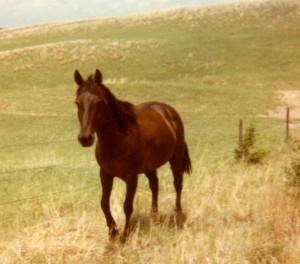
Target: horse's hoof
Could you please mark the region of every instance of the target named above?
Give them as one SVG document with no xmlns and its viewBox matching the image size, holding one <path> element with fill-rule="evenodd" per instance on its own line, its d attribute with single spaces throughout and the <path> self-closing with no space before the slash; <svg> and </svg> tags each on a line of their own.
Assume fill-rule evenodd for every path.
<svg viewBox="0 0 300 264">
<path fill-rule="evenodd" d="M 136 229 L 134 229 L 127 227 L 129 228 L 125 228 L 121 236 L 120 237 L 120 241 L 121 243 L 125 243 L 130 236 L 134 233 Z"/>
<path fill-rule="evenodd" d="M 128 228 L 129 229 L 125 229 L 123 233 L 123 237 L 127 238 L 127 236 L 128 238 L 131 232 L 132 231 Z"/>
<path fill-rule="evenodd" d="M 177 227 L 181 229 L 183 229 L 184 225 L 184 224 L 186 221 L 187 217 L 185 213 L 184 214 L 182 210 L 175 210 L 174 217 L 174 222 Z"/>
<path fill-rule="evenodd" d="M 119 233 L 118 229 L 112 228 L 114 229 L 109 230 L 109 237 L 112 239 L 118 236 L 119 234 Z"/>
<path fill-rule="evenodd" d="M 127 236 L 123 233 L 124 234 L 120 236 L 120 242 L 123 244 L 125 244 L 128 238 L 128 236 Z"/>
<path fill-rule="evenodd" d="M 152 212 L 151 215 L 152 223 L 155 224 L 159 224 L 160 220 L 159 214 L 156 212 Z"/>
</svg>

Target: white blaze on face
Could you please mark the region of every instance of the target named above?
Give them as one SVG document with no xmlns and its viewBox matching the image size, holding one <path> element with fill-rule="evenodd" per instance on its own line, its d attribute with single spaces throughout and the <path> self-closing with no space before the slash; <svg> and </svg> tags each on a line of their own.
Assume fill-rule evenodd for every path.
<svg viewBox="0 0 300 264">
<path fill-rule="evenodd" d="M 177 140 L 176 131 L 176 125 L 173 119 L 172 120 L 168 120 L 168 119 L 165 115 L 164 111 L 160 106 L 154 105 L 150 107 L 157 112 L 162 118 L 165 124 L 166 124 L 170 131 L 175 141 Z M 167 110 L 169 116 L 172 117 L 172 113 L 168 110 L 170 109 L 166 109 L 166 112 Z"/>
<path fill-rule="evenodd" d="M 95 114 L 93 110 L 92 112 L 93 104 L 93 103 L 90 97 L 86 95 L 81 99 L 83 99 L 82 108 L 81 112 L 82 110 L 81 116 L 82 114 L 81 123 L 81 133 L 83 133 L 85 135 L 93 134 L 93 126 Z"/>
<path fill-rule="evenodd" d="M 82 126 L 83 128 L 87 128 L 88 124 L 89 116 L 89 104 L 83 104 L 83 113 L 82 122 Z"/>
</svg>

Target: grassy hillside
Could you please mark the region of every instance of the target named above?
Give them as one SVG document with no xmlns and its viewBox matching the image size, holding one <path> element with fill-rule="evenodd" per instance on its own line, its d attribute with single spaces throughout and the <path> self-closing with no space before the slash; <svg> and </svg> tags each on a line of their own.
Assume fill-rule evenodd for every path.
<svg viewBox="0 0 300 264">
<path fill-rule="evenodd" d="M 284 144 L 284 120 L 268 117 L 268 112 L 279 104 L 276 92 L 283 90 L 300 90 L 300 4 L 297 0 L 285 1 L 274 0 L 237 4 L 227 4 L 169 10 L 125 17 L 87 20 L 0 30 L 0 159 L 0 213 L 1 225 L 0 256 L 4 263 L 187 263 L 298 263 L 300 259 L 300 202 L 286 194 L 284 168 L 288 161 Z M 168 165 L 160 170 L 160 184 L 159 205 L 161 216 L 160 224 L 153 224 L 149 218 L 151 194 L 145 177 L 141 176 L 134 206 L 133 226 L 137 229 L 125 245 L 109 242 L 104 217 L 99 207 L 100 185 L 93 149 L 82 149 L 77 142 L 78 124 L 74 103 L 75 89 L 73 74 L 77 68 L 86 76 L 97 68 L 101 69 L 106 84 L 116 96 L 136 104 L 153 100 L 166 102 L 174 106 L 182 116 L 194 169 L 193 175 L 185 178 L 183 201 L 186 219 L 183 230 L 174 225 L 172 214 L 175 196 Z M 234 163 L 233 152 L 238 140 L 238 121 L 242 116 L 248 124 L 253 121 L 258 131 L 258 145 L 270 153 L 264 164 L 254 167 Z M 121 180 L 116 180 L 111 201 L 112 212 L 119 226 L 123 226 L 124 218 L 122 206 L 125 188 Z M 297 123 L 291 133 L 295 138 L 299 132 Z"/>
</svg>

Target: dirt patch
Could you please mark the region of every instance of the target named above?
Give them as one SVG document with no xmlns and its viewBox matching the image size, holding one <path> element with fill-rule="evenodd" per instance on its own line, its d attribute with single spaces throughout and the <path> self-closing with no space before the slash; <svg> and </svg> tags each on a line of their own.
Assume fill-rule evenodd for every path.
<svg viewBox="0 0 300 264">
<path fill-rule="evenodd" d="M 272 110 L 269 110 L 267 115 L 269 116 L 267 117 L 275 118 L 286 119 L 287 107 L 291 108 L 290 109 L 290 116 L 291 120 L 300 120 L 300 90 L 287 90 L 283 91 L 277 91 L 275 95 L 278 102 L 279 102 L 279 106 Z"/>
</svg>

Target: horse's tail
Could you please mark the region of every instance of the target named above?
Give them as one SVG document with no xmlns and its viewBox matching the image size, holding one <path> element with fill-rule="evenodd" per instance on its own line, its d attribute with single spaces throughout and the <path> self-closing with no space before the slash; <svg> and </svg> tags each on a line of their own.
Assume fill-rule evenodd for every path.
<svg viewBox="0 0 300 264">
<path fill-rule="evenodd" d="M 185 142 L 185 150 L 184 157 L 182 161 L 182 171 L 187 173 L 190 174 L 192 170 L 192 166 L 191 161 L 189 155 L 187 144 Z"/>
</svg>

